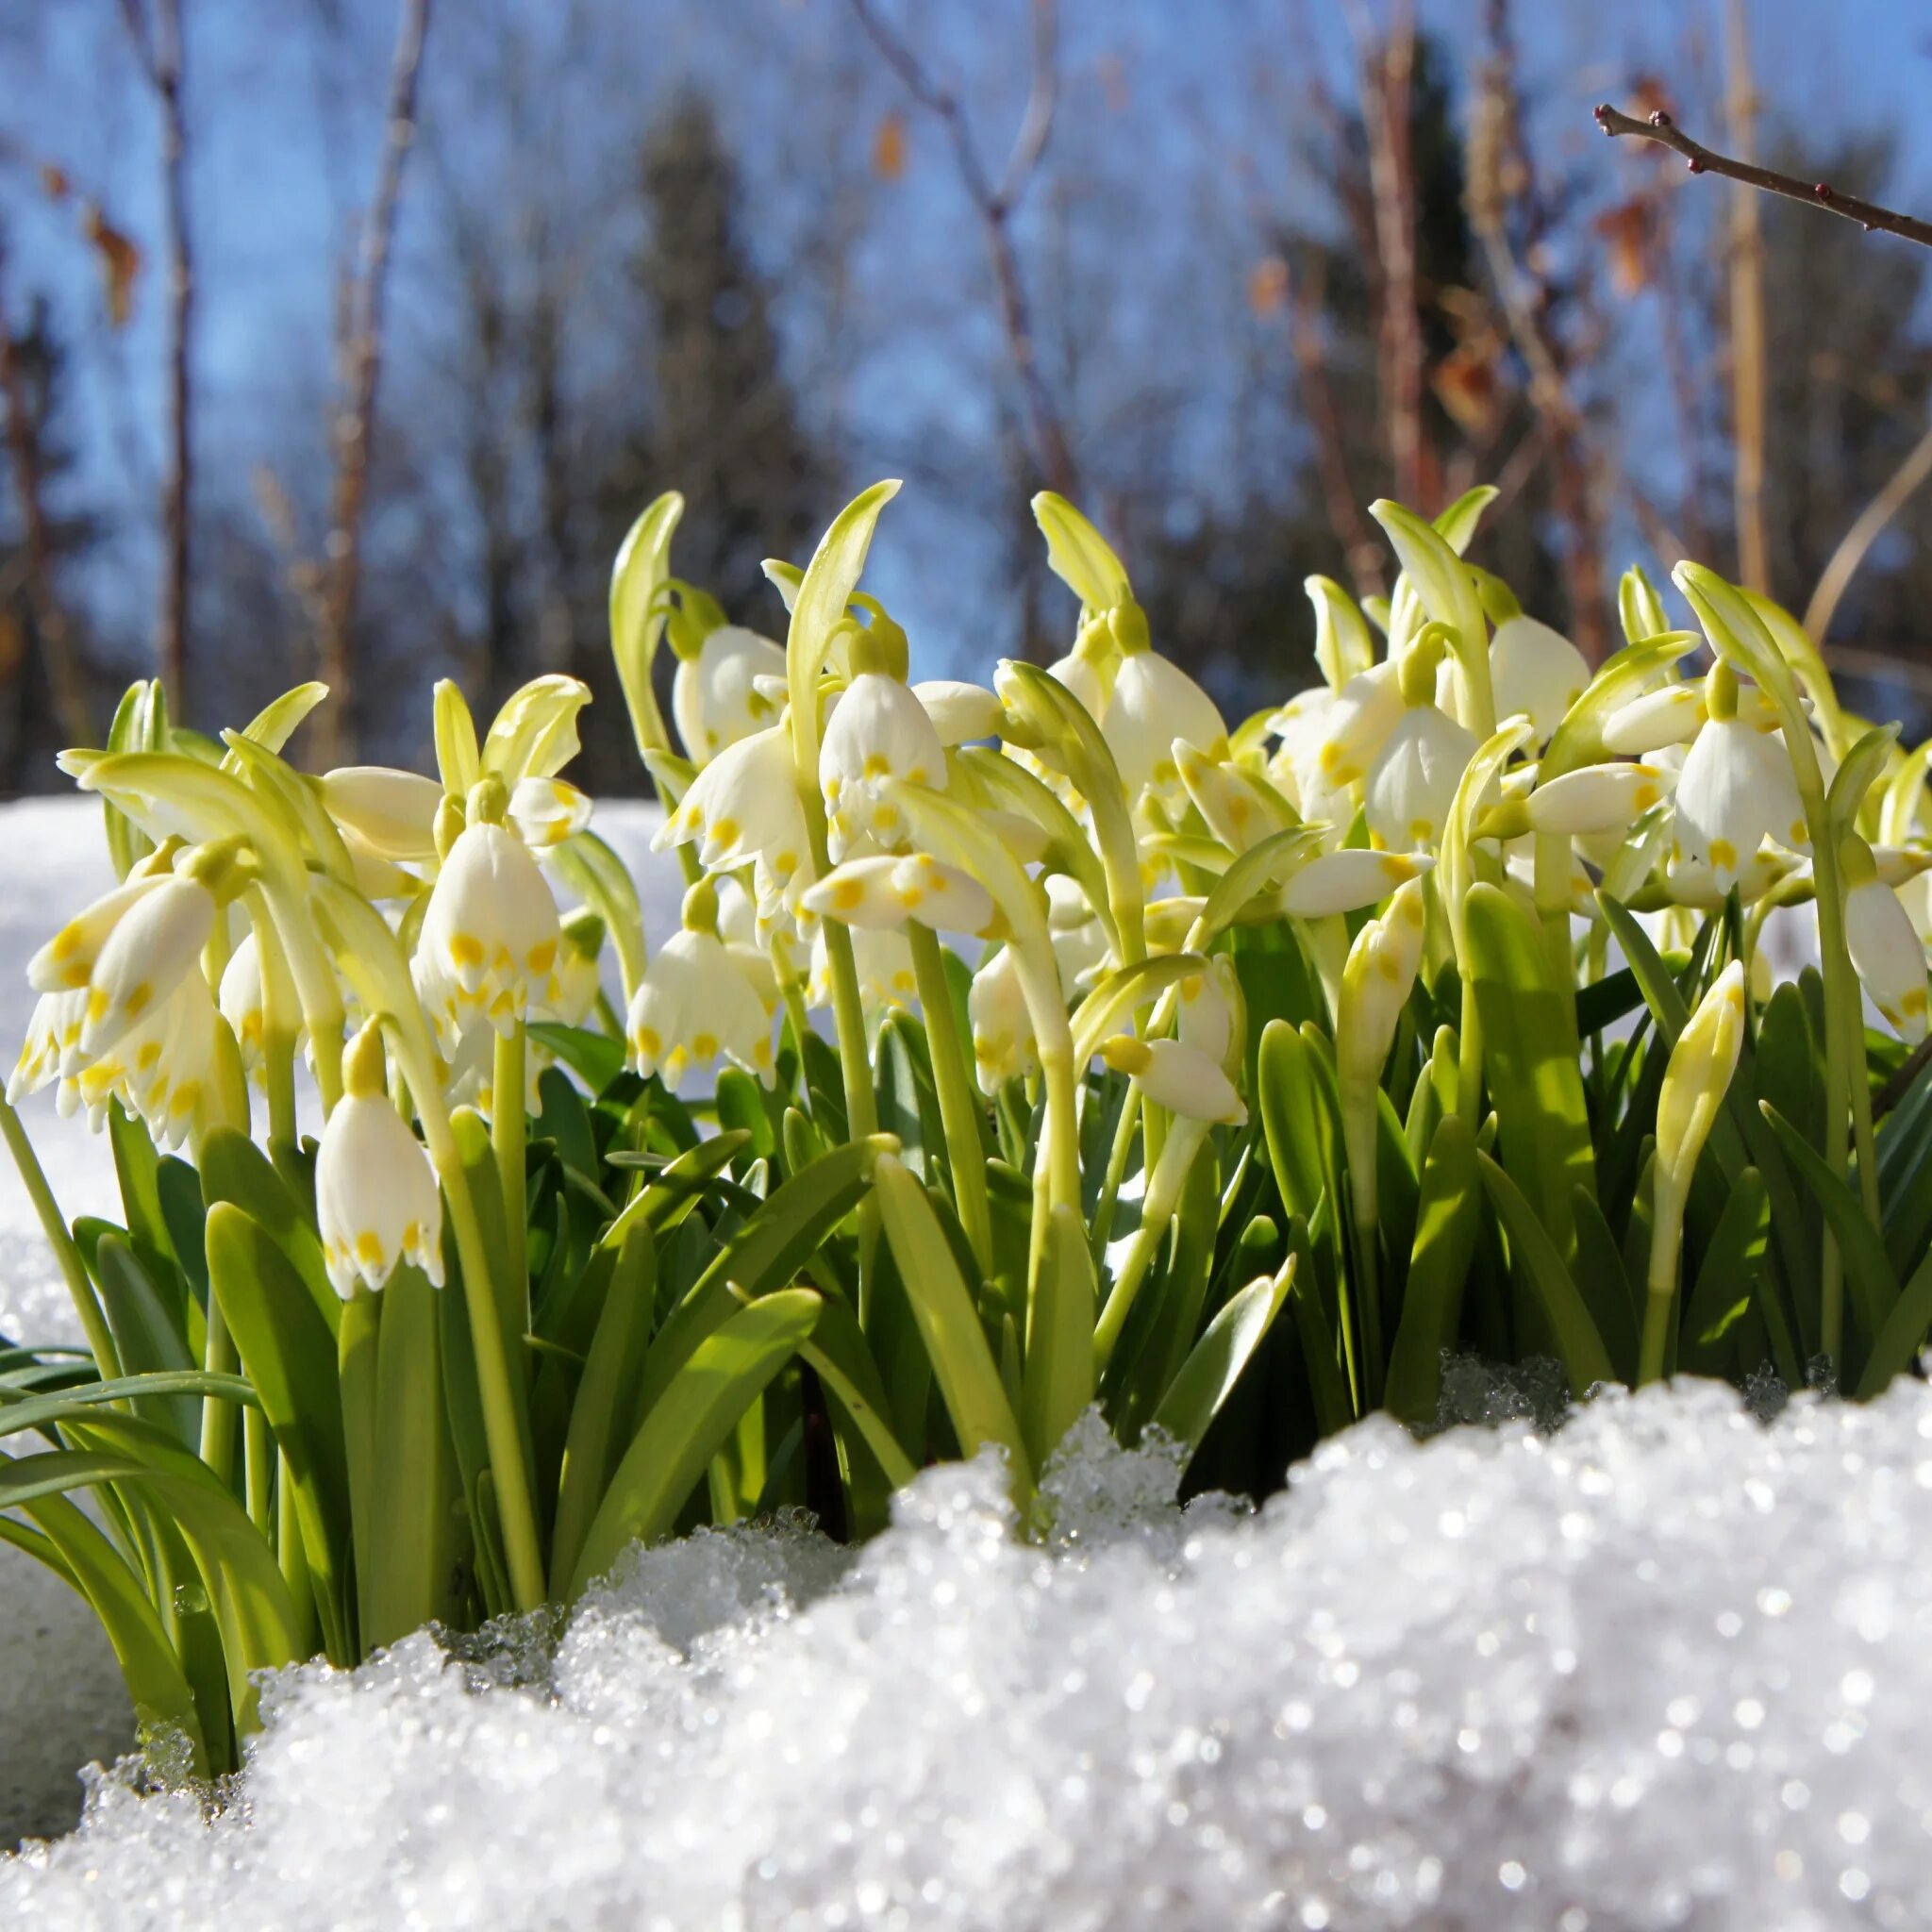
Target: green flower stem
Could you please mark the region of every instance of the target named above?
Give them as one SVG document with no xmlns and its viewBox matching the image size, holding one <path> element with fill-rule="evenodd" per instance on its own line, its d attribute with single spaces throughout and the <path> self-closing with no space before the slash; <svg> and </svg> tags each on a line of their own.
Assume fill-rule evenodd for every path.
<svg viewBox="0 0 1932 1932">
<path fill-rule="evenodd" d="M 1660 1379 L 1664 1373 L 1672 1314 L 1676 1295 L 1683 1204 L 1667 1190 L 1653 1204 L 1654 1219 L 1646 1296 L 1640 1348 L 1638 1386 L 1642 1387 Z"/>
<path fill-rule="evenodd" d="M 972 1075 L 959 1034 L 941 941 L 932 928 L 909 920 L 907 930 L 930 1049 L 936 1088 L 947 1143 L 947 1163 L 960 1221 L 983 1277 L 991 1277 L 992 1253 L 991 1217 L 986 1183 L 983 1124 Z"/>
<path fill-rule="evenodd" d="M 113 1379 L 124 1374 L 120 1357 L 92 1283 L 19 1116 L 12 1107 L 0 1096 L 0 1127 L 64 1279 L 101 1378 Z"/>
<path fill-rule="evenodd" d="M 263 887 L 297 991 L 311 1045 L 325 1116 L 332 1111 L 342 1091 L 341 1058 L 345 1014 L 341 994 L 328 956 L 314 929 L 306 906 L 274 882 L 265 882 Z"/>
<path fill-rule="evenodd" d="M 295 1506 L 293 1481 L 286 1455 L 275 1455 L 275 1544 L 278 1566 L 296 1607 L 304 1619 L 310 1648 L 316 1641 L 316 1615 L 311 1572 Z"/>
<path fill-rule="evenodd" d="M 1120 1190 L 1124 1180 L 1141 1110 L 1141 1091 L 1138 1084 L 1130 1084 L 1118 1122 L 1091 1232 L 1091 1250 L 1097 1268 L 1110 1239 Z"/>
<path fill-rule="evenodd" d="M 275 1463 L 275 1444 L 265 1415 L 252 1406 L 243 1412 L 243 1426 L 245 1507 L 252 1522 L 265 1537 L 273 1536 L 274 1498 L 273 1478 Z"/>
<path fill-rule="evenodd" d="M 1151 1174 L 1142 1206 L 1142 1221 L 1094 1329 L 1095 1375 L 1104 1373 L 1118 1343 L 1133 1304 L 1174 1216 L 1190 1169 L 1208 1130 L 1203 1123 L 1179 1118 L 1174 1122 L 1165 1151 Z"/>
<path fill-rule="evenodd" d="M 507 1237 L 506 1271 L 521 1303 L 528 1301 L 526 1139 L 526 1051 L 525 1024 L 519 1020 L 508 1036 L 494 1035 L 491 1108 L 491 1138 L 503 1193 Z"/>
<path fill-rule="evenodd" d="M 1574 1000 L 1575 989 L 1574 955 L 1571 936 L 1572 845 L 1566 834 L 1536 834 L 1533 847 L 1534 900 L 1545 941 L 1545 949 L 1557 984 L 1567 997 Z"/>
<path fill-rule="evenodd" d="M 294 1072 L 296 1043 L 294 1035 L 267 1031 L 264 1038 L 263 1050 L 271 1142 L 295 1144 L 298 1133 Z"/>
<path fill-rule="evenodd" d="M 237 1418 L 235 1405 L 216 1397 L 204 1397 L 200 1410 L 199 1458 L 225 1487 L 233 1489 Z M 208 1374 L 239 1373 L 239 1354 L 228 1331 L 219 1298 L 211 1293 L 207 1307 L 204 1366 Z"/>
</svg>

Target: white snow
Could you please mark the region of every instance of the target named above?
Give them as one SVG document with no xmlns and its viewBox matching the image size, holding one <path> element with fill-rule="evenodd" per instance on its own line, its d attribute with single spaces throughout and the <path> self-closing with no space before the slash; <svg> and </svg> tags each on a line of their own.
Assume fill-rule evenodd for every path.
<svg viewBox="0 0 1932 1932">
<path fill-rule="evenodd" d="M 1374 1422 L 1329 1446 L 1257 1517 L 1170 1506 L 1171 1467 L 1083 1445 L 1060 1481 L 1060 1534 L 1050 1551 L 1014 1541 L 991 1466 L 930 1472 L 901 1503 L 893 1530 L 852 1560 L 800 1526 L 712 1535 L 644 1555 L 548 1646 L 534 1636 L 456 1661 L 425 1634 L 351 1675 L 296 1671 L 274 1686 L 269 1726 L 224 1812 L 105 1781 L 78 1835 L 0 1867 L 0 1924 L 41 1927 L 970 1927 L 1000 1932 L 1091 1927 L 1795 1928 L 1932 1922 L 1932 1770 L 1923 1745 L 1932 1665 L 1932 1392 L 1913 1382 L 1864 1410 L 1802 1396 L 1768 1427 L 1710 1384 L 1595 1403 L 1555 1437 L 1464 1429 L 1423 1446 Z"/>
<path fill-rule="evenodd" d="M 1208 1928 L 1799 1928 L 1932 1924 L 1932 1772 L 1921 1728 L 1932 1703 L 1932 1390 L 1908 1382 L 1866 1409 L 1801 1396 L 1767 1425 L 1708 1384 L 1598 1400 L 1556 1434 L 1461 1428 L 1423 1446 L 1376 1421 L 1330 1444 L 1257 1516 L 1209 1501 L 1179 1512 L 1166 1458 L 1108 1451 L 1092 1423 L 1055 1481 L 1056 1535 L 1045 1549 L 1015 1539 L 991 1466 L 930 1472 L 900 1504 L 893 1531 L 854 1557 L 797 1524 L 708 1535 L 644 1554 L 555 1634 L 540 1624 L 445 1649 L 425 1633 L 354 1674 L 294 1670 L 270 1686 L 268 1726 L 221 1809 L 187 1793 L 142 1793 L 133 1771 L 98 1777 L 82 1830 L 0 1864 L 0 1925 L 42 1928 L 712 1927 Z M 126 1732 L 110 1657 L 84 1614 L 17 1553 L 0 1548 L 0 1820 L 40 1821 L 47 1782 Z M 0 1025 L 25 1021 L 17 960 L 107 875 L 90 809 L 35 805 L 0 813 L 12 891 L 0 908 Z M 0 1182 L 0 1325 L 25 1318 L 43 1338 L 71 1325 L 11 1177 Z M 32 1114 L 64 1208 L 113 1207 L 99 1147 Z M 1534 1377 L 1502 1390 L 1457 1371 L 1457 1413 L 1523 1413 L 1546 1407 Z M 675 916 L 675 875 L 652 878 L 654 932 Z M 647 826 L 600 821 L 633 856 Z"/>
</svg>

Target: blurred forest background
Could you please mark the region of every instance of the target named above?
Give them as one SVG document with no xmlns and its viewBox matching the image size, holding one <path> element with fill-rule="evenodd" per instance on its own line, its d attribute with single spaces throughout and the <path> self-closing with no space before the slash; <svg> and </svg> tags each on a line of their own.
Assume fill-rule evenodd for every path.
<svg viewBox="0 0 1932 1932">
<path fill-rule="evenodd" d="M 0 0 L 0 792 L 47 788 L 58 745 L 99 741 L 120 689 L 158 667 L 188 723 L 238 724 L 288 683 L 322 675 L 347 696 L 301 748 L 313 762 L 425 756 L 431 676 L 458 675 L 480 705 L 543 669 L 574 671 L 597 691 L 580 779 L 596 791 L 641 790 L 608 667 L 605 602 L 611 554 L 637 509 L 670 486 L 689 498 L 674 565 L 755 628 L 784 635 L 760 558 L 804 558 L 845 496 L 879 475 L 905 476 L 869 578 L 912 632 L 919 674 L 988 673 L 995 655 L 1063 650 L 1072 610 L 1045 572 L 1026 500 L 1043 483 L 1074 496 L 1119 543 L 1160 644 L 1237 713 L 1278 696 L 1307 675 L 1308 573 L 1383 590 L 1390 565 L 1363 506 L 1384 492 L 1431 510 L 1477 480 L 1502 489 L 1475 555 L 1594 656 L 1611 643 L 1617 571 L 1693 555 L 1766 587 L 1819 626 L 1855 704 L 1924 727 L 1932 692 L 1932 333 L 1924 250 L 1704 176 L 1658 146 L 1601 137 L 1591 107 L 1667 108 L 1699 139 L 1887 202 L 1932 206 L 1932 151 L 1914 107 L 1932 82 L 1932 19 L 1916 0 Z"/>
</svg>

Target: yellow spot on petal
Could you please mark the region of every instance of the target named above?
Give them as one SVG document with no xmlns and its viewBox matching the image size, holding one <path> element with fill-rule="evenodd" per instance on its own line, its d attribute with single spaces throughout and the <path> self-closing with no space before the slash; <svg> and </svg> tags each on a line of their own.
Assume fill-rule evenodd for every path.
<svg viewBox="0 0 1932 1932">
<path fill-rule="evenodd" d="M 656 1058 L 661 1051 L 661 1038 L 656 1029 L 649 1026 L 641 1026 L 633 1032 L 632 1041 L 640 1055 Z"/>
<path fill-rule="evenodd" d="M 557 943 L 554 940 L 545 940 L 530 949 L 527 956 L 529 970 L 536 974 L 548 973 L 556 958 Z"/>
<path fill-rule="evenodd" d="M 89 1021 L 97 1022 L 106 1017 L 109 1003 L 108 995 L 105 989 L 96 989 L 90 993 L 87 1005 L 87 1016 Z"/>
<path fill-rule="evenodd" d="M 1804 819 L 1800 818 L 1792 823 L 1788 838 L 1788 842 L 1795 845 L 1805 842 L 1808 837 L 1808 828 Z"/>
<path fill-rule="evenodd" d="M 736 845 L 741 835 L 741 826 L 733 819 L 727 817 L 717 820 L 712 826 L 712 837 L 716 843 L 726 848 Z"/>
<path fill-rule="evenodd" d="M 890 774 L 890 762 L 883 754 L 875 752 L 868 755 L 864 758 L 862 770 L 864 777 L 873 778 L 884 776 Z"/>
<path fill-rule="evenodd" d="M 699 1032 L 691 1041 L 691 1049 L 694 1058 L 705 1059 L 715 1058 L 719 1050 L 718 1037 L 709 1032 Z"/>
<path fill-rule="evenodd" d="M 1396 883 L 1404 883 L 1414 874 L 1414 865 L 1406 856 L 1392 854 L 1382 857 L 1380 863 L 1385 875 Z"/>
<path fill-rule="evenodd" d="M 124 1008 L 130 1018 L 136 1017 L 146 1008 L 152 998 L 153 990 L 150 983 L 144 981 L 138 984 L 128 992 Z"/>
<path fill-rule="evenodd" d="M 452 963 L 458 967 L 479 967 L 484 964 L 486 957 L 485 950 L 480 941 L 471 935 L 459 933 L 452 936 L 448 943 L 448 951 Z"/>
<path fill-rule="evenodd" d="M 149 1041 L 142 1046 L 137 1057 L 136 1067 L 138 1072 L 144 1074 L 150 1071 L 160 1060 L 161 1047 L 158 1041 Z"/>
<path fill-rule="evenodd" d="M 366 1230 L 356 1236 L 355 1254 L 358 1261 L 366 1266 L 380 1266 L 384 1258 L 384 1249 L 379 1238 L 375 1232 Z"/>
<path fill-rule="evenodd" d="M 1735 847 L 1729 841 L 1719 839 L 1711 841 L 1709 848 L 1709 859 L 1713 867 L 1723 871 L 1736 868 L 1738 855 Z"/>
<path fill-rule="evenodd" d="M 864 885 L 860 879 L 849 876 L 836 882 L 832 895 L 834 908 L 841 911 L 853 909 L 862 903 L 865 895 Z"/>
</svg>

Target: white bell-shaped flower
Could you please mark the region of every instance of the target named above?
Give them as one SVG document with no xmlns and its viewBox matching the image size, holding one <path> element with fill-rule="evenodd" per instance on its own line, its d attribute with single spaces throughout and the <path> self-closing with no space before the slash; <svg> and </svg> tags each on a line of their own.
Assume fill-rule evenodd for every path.
<svg viewBox="0 0 1932 1932">
<path fill-rule="evenodd" d="M 1378 1081 L 1403 1010 L 1410 995 L 1422 959 L 1425 927 L 1424 890 L 1418 879 L 1398 888 L 1386 914 L 1364 924 L 1351 947 L 1342 976 L 1336 1039 L 1337 1057 L 1341 1070 L 1358 1084 L 1372 1086 Z"/>
<path fill-rule="evenodd" d="M 1180 668 L 1149 649 L 1131 653 L 1122 660 L 1103 719 L 1103 733 L 1130 802 L 1137 803 L 1149 789 L 1163 799 L 1177 801 L 1183 793 L 1173 746 L 1177 739 L 1185 740 L 1212 760 L 1227 755 L 1227 730 L 1216 705 L 1204 690 Z"/>
<path fill-rule="evenodd" d="M 80 1067 L 79 1040 L 86 1008 L 87 995 L 85 986 L 67 991 L 42 993 L 30 1018 L 19 1058 L 6 1088 L 8 1106 L 17 1106 L 22 1099 L 57 1080 L 60 1082 L 58 1105 L 62 1115 L 72 1114 L 80 1103 L 76 1075 Z"/>
<path fill-rule="evenodd" d="M 1852 963 L 1865 993 L 1905 1041 L 1916 1044 L 1927 1032 L 1927 981 L 1925 950 L 1909 915 L 1894 891 L 1874 874 L 1850 886 L 1845 902 L 1845 936 Z"/>
<path fill-rule="evenodd" d="M 1173 1039 L 1144 1041 L 1124 1034 L 1107 1041 L 1101 1054 L 1108 1066 L 1134 1078 L 1149 1102 L 1182 1117 L 1211 1124 L 1243 1124 L 1247 1109 L 1223 1068 L 1205 1052 Z"/>
<path fill-rule="evenodd" d="M 1521 714 L 1529 716 L 1538 744 L 1551 738 L 1571 706 L 1591 682 L 1589 662 L 1571 641 L 1550 626 L 1524 615 L 1507 618 L 1497 628 L 1491 645 L 1491 675 L 1497 720 Z"/>
<path fill-rule="evenodd" d="M 244 1071 L 252 1073 L 262 1065 L 266 1023 L 266 1012 L 259 949 L 256 934 L 251 928 L 237 944 L 223 974 L 219 989 L 218 1005 L 237 1041 Z"/>
<path fill-rule="evenodd" d="M 860 1000 L 869 1030 L 874 1027 L 891 1011 L 909 1008 L 917 1003 L 917 976 L 909 942 L 901 930 L 858 927 L 850 933 Z M 813 1006 L 829 1006 L 834 998 L 828 954 L 822 929 L 814 941 L 808 978 L 808 998 Z"/>
<path fill-rule="evenodd" d="M 1748 866 L 1766 836 L 1793 849 L 1805 849 L 1808 835 L 1783 737 L 1765 732 L 1737 717 L 1708 721 L 1687 753 L 1675 793 L 1674 841 L 1680 858 L 1708 864 L 1721 889 L 1727 889 Z"/>
<path fill-rule="evenodd" d="M 674 1089 L 691 1070 L 708 1070 L 722 1056 L 757 1075 L 768 1088 L 775 1079 L 770 1009 L 719 934 L 716 889 L 703 881 L 686 894 L 683 926 L 651 958 L 629 1005 L 625 1029 L 633 1066 L 646 1078 L 656 1074 Z"/>
<path fill-rule="evenodd" d="M 508 795 L 508 821 L 527 848 L 538 853 L 563 841 L 587 826 L 592 815 L 592 801 L 577 788 L 555 776 L 527 776 L 518 781 Z"/>
<path fill-rule="evenodd" d="M 947 780 L 944 748 L 925 708 L 906 685 L 883 671 L 861 672 L 845 689 L 825 725 L 819 760 L 819 777 L 827 810 L 829 852 L 836 862 L 858 839 L 869 836 L 889 849 L 902 842 L 905 828 L 900 806 L 891 795 L 892 784 L 901 781 L 944 790 Z"/>
<path fill-rule="evenodd" d="M 125 910 L 101 946 L 87 981 L 88 997 L 80 1041 L 82 1054 L 101 1055 L 145 1016 L 166 1002 L 185 976 L 198 971 L 202 951 L 211 935 L 218 908 L 214 893 L 197 878 L 177 874 L 161 878 Z"/>
<path fill-rule="evenodd" d="M 1200 1052 L 1218 1065 L 1225 1066 L 1234 1038 L 1240 990 L 1231 958 L 1217 955 L 1207 972 L 1192 975 L 1179 984 L 1177 1038 L 1183 1044 Z"/>
<path fill-rule="evenodd" d="M 1458 784 L 1478 745 L 1473 734 L 1433 705 L 1426 704 L 1410 707 L 1389 734 L 1369 773 L 1363 806 L 1370 831 L 1383 846 L 1393 849 L 1430 848 L 1440 844 Z"/>
<path fill-rule="evenodd" d="M 547 999 L 558 958 L 559 925 L 556 904 L 535 858 L 512 831 L 482 818 L 465 826 L 452 844 L 431 893 L 417 943 L 414 965 L 418 993 L 447 1048 L 475 1021 L 483 1021 L 507 1038 L 531 1007 Z"/>
<path fill-rule="evenodd" d="M 315 1173 L 317 1218 L 330 1283 L 344 1301 L 354 1296 L 358 1284 L 380 1291 L 401 1261 L 413 1261 L 435 1286 L 442 1285 L 441 1193 L 428 1157 L 384 1091 L 382 1041 L 378 1023 L 371 1021 L 358 1033 L 343 1056 L 344 1093 L 329 1115 L 322 1134 Z"/>
<path fill-rule="evenodd" d="M 1322 713 L 1322 733 L 1316 752 L 1316 774 L 1322 786 L 1333 793 L 1364 778 L 1407 708 L 1396 664 L 1387 659 L 1350 678 Z"/>
<path fill-rule="evenodd" d="M 786 666 L 783 647 L 747 628 L 724 625 L 708 633 L 693 658 L 679 660 L 673 679 L 672 713 L 688 756 L 701 769 L 724 749 L 772 724 L 776 714 L 774 701 L 759 688 L 760 680 L 773 677 L 783 687 Z"/>
<path fill-rule="evenodd" d="M 73 919 L 31 957 L 25 973 L 30 986 L 38 992 L 64 991 L 88 986 L 99 954 L 123 919 L 171 877 L 168 873 L 133 874 L 124 884 L 98 899 Z"/>
<path fill-rule="evenodd" d="M 1430 856 L 1348 848 L 1319 856 L 1292 875 L 1280 892 L 1281 908 L 1292 917 L 1315 918 L 1358 910 L 1376 905 L 1401 886 L 1431 869 L 1435 861 Z"/>
<path fill-rule="evenodd" d="M 707 765 L 652 840 L 652 850 L 660 852 L 694 840 L 700 841 L 699 858 L 706 871 L 734 871 L 755 859 L 763 862 L 780 890 L 809 856 L 807 824 L 799 794 L 789 731 L 774 725 L 737 741 Z"/>
<path fill-rule="evenodd" d="M 968 1012 L 978 1085 L 988 1096 L 995 1095 L 1007 1082 L 1028 1074 L 1039 1066 L 1033 1022 L 1024 993 L 1014 949 L 1007 945 L 974 974 L 968 992 Z"/>
<path fill-rule="evenodd" d="M 1074 695 L 1097 724 L 1105 717 L 1110 693 L 1108 683 L 1102 669 L 1089 658 L 1077 653 L 1071 653 L 1048 665 L 1046 673 Z"/>
<path fill-rule="evenodd" d="M 388 767 L 363 766 L 334 769 L 321 779 L 324 806 L 341 831 L 372 855 L 399 864 L 425 862 L 436 858 L 434 825 L 444 790 L 439 781 L 410 772 Z"/>
<path fill-rule="evenodd" d="M 997 694 L 977 684 L 955 680 L 924 680 L 911 685 L 912 693 L 926 712 L 943 746 L 954 746 L 999 736 L 1004 719 L 1004 708 Z"/>
<path fill-rule="evenodd" d="M 1185 791 L 1202 814 L 1216 837 L 1234 853 L 1241 854 L 1266 837 L 1288 828 L 1292 820 L 1266 786 L 1250 782 L 1249 774 L 1227 759 L 1211 759 L 1186 740 L 1177 738 L 1171 748 Z"/>
<path fill-rule="evenodd" d="M 1671 745 L 1689 744 L 1702 728 L 1706 719 L 1702 680 L 1670 683 L 1634 698 L 1610 712 L 1601 727 L 1601 739 L 1606 750 L 1622 757 L 1642 757 Z"/>
<path fill-rule="evenodd" d="M 1576 837 L 1627 832 L 1636 820 L 1663 797 L 1669 779 L 1661 767 L 1640 763 L 1612 763 L 1582 767 L 1538 785 L 1525 801 L 1524 809 L 1533 831 Z"/>
<path fill-rule="evenodd" d="M 77 1069 L 78 1099 L 96 1129 L 104 1124 L 108 1098 L 116 1098 L 142 1119 L 157 1142 L 170 1148 L 181 1145 L 193 1124 L 197 1109 L 215 1074 L 217 1012 L 212 993 L 198 972 L 184 974 L 170 996 L 105 1051 Z"/>
<path fill-rule="evenodd" d="M 894 929 L 910 918 L 937 931 L 977 934 L 994 922 L 994 904 L 989 891 L 970 875 L 924 853 L 900 858 L 886 854 L 848 859 L 807 892 L 805 904 L 822 917 L 832 917 L 850 926 L 871 929 Z"/>
<path fill-rule="evenodd" d="M 1111 950 L 1105 927 L 1079 883 L 1064 874 L 1050 874 L 1045 880 L 1048 907 L 1048 930 L 1063 993 L 1071 1003 L 1107 964 Z"/>
</svg>

